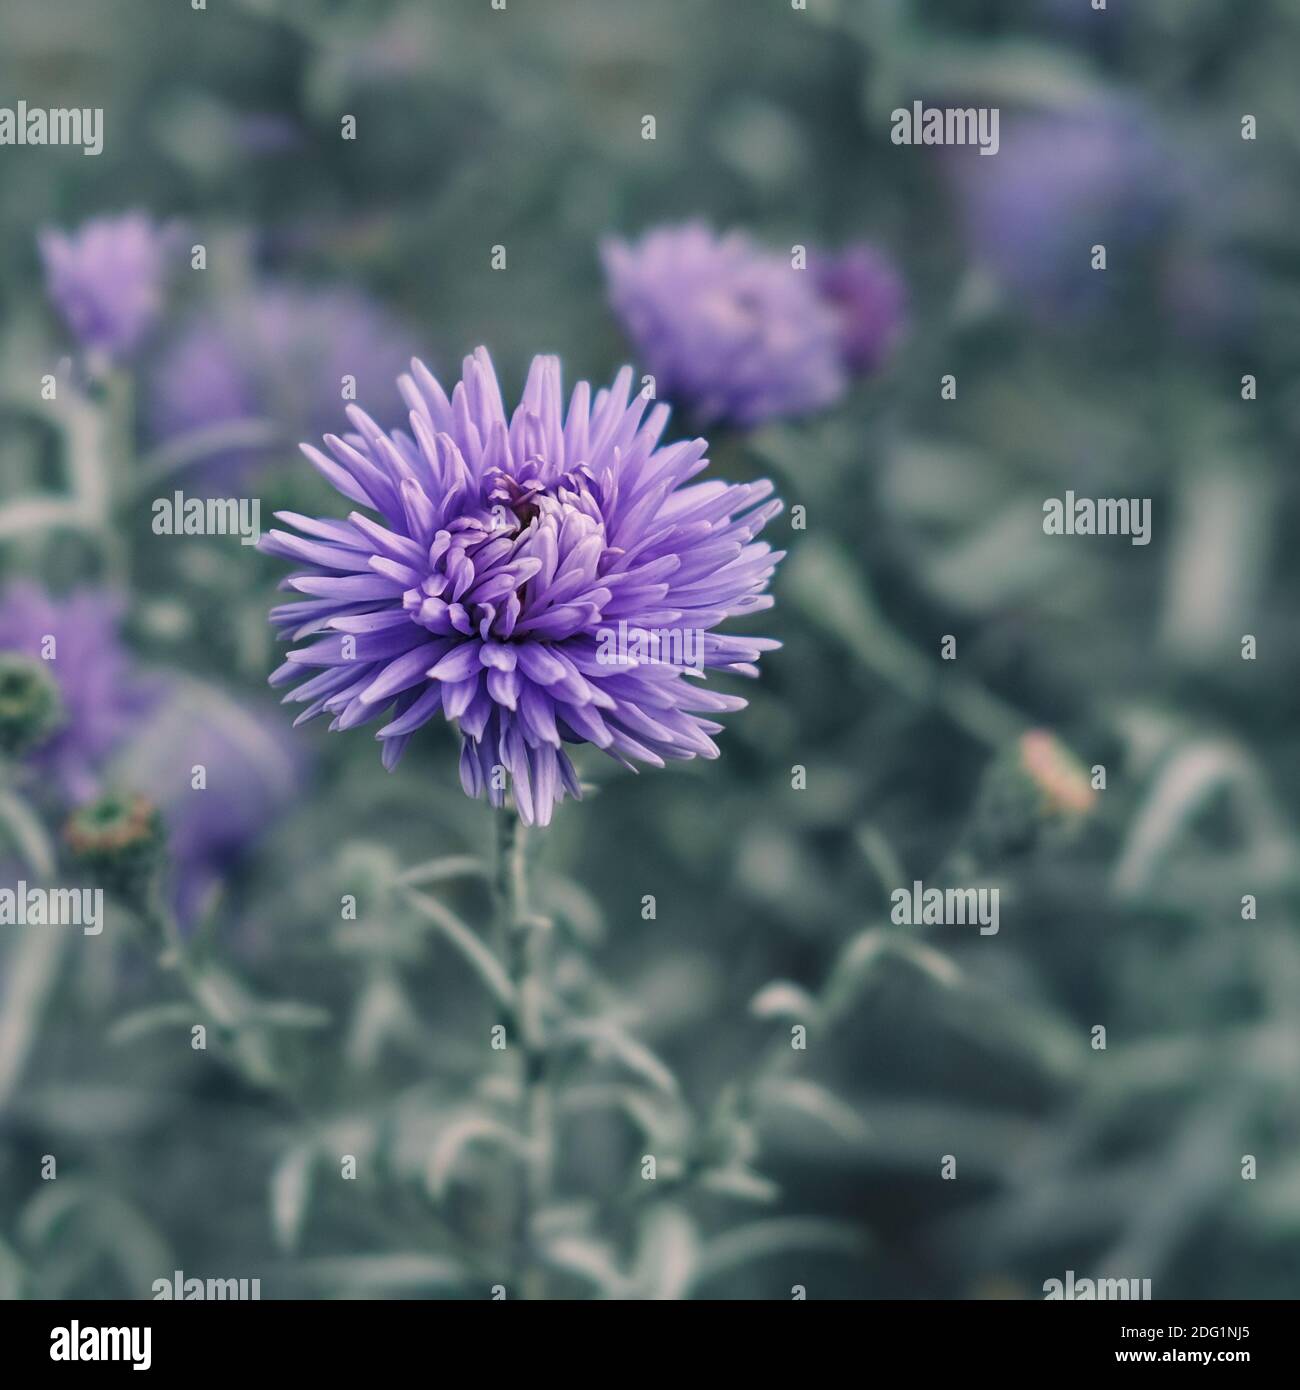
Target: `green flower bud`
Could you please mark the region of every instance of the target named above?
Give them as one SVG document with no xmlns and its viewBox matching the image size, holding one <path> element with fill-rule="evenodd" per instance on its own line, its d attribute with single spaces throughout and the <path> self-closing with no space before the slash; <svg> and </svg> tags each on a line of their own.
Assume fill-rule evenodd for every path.
<svg viewBox="0 0 1300 1390">
<path fill-rule="evenodd" d="M 145 907 L 163 858 L 165 834 L 160 814 L 150 801 L 139 795 L 108 794 L 78 809 L 67 822 L 63 836 L 74 858 L 93 873 L 104 890 L 136 909 Z"/>
<path fill-rule="evenodd" d="M 59 689 L 43 663 L 11 652 L 0 653 L 0 753 L 11 756 L 20 756 L 47 740 L 59 727 L 64 717 Z"/>
<path fill-rule="evenodd" d="M 1031 730 L 995 759 L 986 772 L 976 799 L 972 839 L 978 852 L 989 857 L 1027 852 L 1044 838 L 1067 838 L 1093 810 L 1097 798 L 1084 767 L 1054 735 L 1045 730 Z"/>
</svg>

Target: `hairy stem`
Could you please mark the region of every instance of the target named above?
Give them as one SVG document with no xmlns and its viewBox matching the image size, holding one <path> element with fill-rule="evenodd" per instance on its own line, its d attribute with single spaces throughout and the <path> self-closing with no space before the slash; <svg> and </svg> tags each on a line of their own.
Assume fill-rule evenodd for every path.
<svg viewBox="0 0 1300 1390">
<path fill-rule="evenodd" d="M 514 1005 L 507 1023 L 507 1040 L 519 1058 L 519 1124 L 525 1147 L 523 1176 L 514 1220 L 514 1263 L 524 1298 L 545 1298 L 545 1274 L 536 1250 L 532 1227 L 534 1218 L 549 1197 L 553 1163 L 553 1105 L 547 1073 L 544 1012 L 548 958 L 545 922 L 533 914 L 529 903 L 526 829 L 513 811 L 505 810 L 496 814 L 497 839 L 494 881 L 497 910 L 497 942 L 514 988 Z"/>
</svg>

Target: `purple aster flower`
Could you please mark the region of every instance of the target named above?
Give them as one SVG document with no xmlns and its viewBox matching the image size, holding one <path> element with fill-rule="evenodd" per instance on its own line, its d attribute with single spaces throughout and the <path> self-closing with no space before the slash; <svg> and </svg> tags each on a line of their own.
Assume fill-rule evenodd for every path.
<svg viewBox="0 0 1300 1390">
<path fill-rule="evenodd" d="M 809 263 L 819 295 L 837 312 L 841 355 L 851 371 L 865 374 L 879 369 L 896 342 L 903 326 L 906 301 L 905 285 L 893 264 L 880 250 L 860 242 L 835 253 L 818 252 Z"/>
<path fill-rule="evenodd" d="M 29 752 L 24 762 L 67 803 L 81 803 L 99 793 L 101 769 L 122 740 L 140 723 L 152 706 L 156 691 L 132 672 L 130 660 L 117 635 L 123 607 L 116 598 L 86 589 L 57 600 L 31 582 L 14 582 L 0 600 L 0 649 L 37 662 L 57 683 L 61 709 L 60 721 L 50 736 Z"/>
<path fill-rule="evenodd" d="M 256 156 L 271 156 L 290 153 L 303 145 L 303 133 L 299 124 L 291 117 L 272 111 L 258 111 L 240 114 L 234 121 L 234 140 L 241 150 Z"/>
<path fill-rule="evenodd" d="M 130 357 L 155 325 L 162 311 L 169 262 L 177 247 L 177 228 L 159 225 L 141 211 L 92 219 L 71 234 L 48 228 L 38 235 L 38 247 L 44 266 L 47 292 L 73 335 L 84 349 L 119 361 Z"/>
<path fill-rule="evenodd" d="M 213 889 L 297 795 L 305 773 L 302 757 L 284 736 L 281 725 L 246 705 L 207 686 L 175 685 L 137 735 L 124 748 L 116 762 L 118 783 L 144 795 L 158 808 L 165 826 L 170 877 L 170 896 L 182 927 L 194 924 Z M 203 766 L 203 786 L 195 787 L 194 767 Z"/>
<path fill-rule="evenodd" d="M 999 154 L 993 158 L 963 158 L 961 151 L 949 158 L 971 247 L 999 278 L 1043 313 L 1084 309 L 1104 296 L 1110 278 L 1090 269 L 1091 246 L 1104 243 L 1112 257 L 1148 242 L 1162 225 L 1177 193 L 1178 176 L 1140 113 L 1121 106 L 1092 106 L 1069 111 L 1029 115 L 1003 122 Z"/>
<path fill-rule="evenodd" d="M 1249 341 L 1265 298 L 1255 269 L 1232 251 L 1215 246 L 1190 246 L 1173 249 L 1161 265 L 1159 290 L 1163 316 L 1169 330 L 1182 345 L 1196 344 L 1218 348 L 1242 346 Z"/>
<path fill-rule="evenodd" d="M 704 687 L 707 667 L 756 675 L 756 659 L 773 641 L 718 634 L 723 620 L 770 607 L 765 589 L 781 555 L 754 538 L 780 507 L 769 483 L 687 482 L 707 465 L 703 438 L 659 446 L 670 408 L 630 397 L 633 376 L 625 367 L 607 391 L 577 383 L 565 411 L 558 358 L 535 357 L 518 407 L 507 416 L 491 359 L 482 347 L 469 359 L 450 397 L 418 360 L 401 380 L 412 432 L 385 433 L 359 408 L 348 411 L 356 433 L 324 439 L 330 456 L 304 444 L 308 459 L 342 494 L 362 508 L 343 521 L 278 513 L 303 535 L 272 530 L 261 546 L 308 566 L 284 582 L 306 598 L 274 609 L 271 620 L 293 640 L 308 638 L 270 678 L 273 685 L 297 685 L 286 698 L 306 705 L 299 722 L 327 712 L 338 730 L 379 719 L 384 764 L 392 769 L 413 733 L 437 714 L 460 726 L 461 780 L 468 795 L 504 804 L 504 768 L 522 821 L 547 825 L 554 805 L 581 788 L 562 744 L 592 743 L 626 766 L 717 755 L 711 714 L 743 708 L 745 701 Z"/>
<path fill-rule="evenodd" d="M 376 417 L 386 424 L 399 423 L 405 413 L 395 382 L 416 350 L 414 336 L 364 295 L 355 291 L 270 284 L 192 320 L 168 346 L 150 377 L 148 411 L 151 435 L 157 440 L 238 419 L 270 418 L 282 423 L 293 438 L 317 437 L 343 424 L 343 377 L 352 376 Z M 242 450 L 214 458 L 205 470 L 211 480 L 224 479 L 255 462 L 254 454 Z"/>
<path fill-rule="evenodd" d="M 829 405 L 845 391 L 846 377 L 840 354 L 840 321 L 835 311 L 819 297 L 813 276 L 781 255 L 763 250 L 741 231 L 719 236 L 700 222 L 651 230 L 636 244 L 610 239 L 601 248 L 612 306 L 656 381 L 656 394 L 689 408 L 700 423 L 727 422 L 747 427 L 769 419 L 802 414 Z"/>
</svg>

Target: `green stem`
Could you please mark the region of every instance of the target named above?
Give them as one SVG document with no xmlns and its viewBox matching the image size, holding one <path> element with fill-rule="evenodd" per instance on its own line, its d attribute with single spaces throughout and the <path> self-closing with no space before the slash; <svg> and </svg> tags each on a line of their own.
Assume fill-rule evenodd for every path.
<svg viewBox="0 0 1300 1390">
<path fill-rule="evenodd" d="M 104 495 L 96 502 L 101 552 L 106 575 L 110 582 L 124 590 L 129 587 L 131 563 L 124 518 L 121 513 L 127 499 L 133 452 L 134 384 L 130 376 L 122 371 L 111 371 L 104 377 L 99 446 L 100 465 L 105 474 Z"/>
<path fill-rule="evenodd" d="M 70 938 L 67 930 L 28 930 L 7 957 L 5 974 L 0 980 L 0 1110 L 6 1106 L 20 1082 L 37 1041 L 47 1007 L 54 992 Z M 14 765 L 6 758 L 0 758 L 0 833 L 0 843 L 11 839 L 32 872 L 44 880 L 53 876 L 56 865 L 56 852 L 39 818 L 23 798 L 9 787 L 16 780 Z"/>
<path fill-rule="evenodd" d="M 188 469 L 229 451 L 265 449 L 279 441 L 279 435 L 272 421 L 249 417 L 221 422 L 215 425 L 198 428 L 168 442 L 142 459 L 134 470 L 131 486 L 137 494 L 165 482 L 174 474 Z"/>
<path fill-rule="evenodd" d="M 494 882 L 496 905 L 496 937 L 514 989 L 514 1004 L 507 1026 L 508 1042 L 518 1041 L 519 1071 L 519 1126 L 524 1142 L 524 1169 L 514 1225 L 514 1263 L 525 1299 L 545 1298 L 545 1272 L 538 1258 L 532 1229 L 535 1217 L 550 1197 L 554 1153 L 553 1104 L 546 1064 L 545 1010 L 547 957 L 545 921 L 532 914 L 528 890 L 526 830 L 513 811 L 506 810 L 496 814 L 496 856 Z"/>
<path fill-rule="evenodd" d="M 279 1115 L 323 1155 L 334 1151 L 328 1130 L 305 1105 L 291 1081 L 274 1068 L 260 1051 L 244 1046 L 254 1040 L 241 1035 L 239 1016 L 205 990 L 203 968 L 198 966 L 173 914 L 156 883 L 147 898 L 134 909 L 146 949 L 152 952 L 161 971 L 176 978 L 186 995 L 225 1035 L 224 1061 L 243 1081 L 272 1105 Z M 438 1216 L 432 1220 L 437 1237 L 468 1268 L 476 1268 L 479 1253 Z M 390 1226 L 385 1213 L 377 1213 L 376 1224 L 390 1241 L 410 1234 L 400 1220 Z M 65 935 L 50 933 L 46 939 L 63 940 Z"/>
<path fill-rule="evenodd" d="M 177 978 L 188 997 L 217 1030 L 225 1046 L 219 1055 L 250 1087 L 272 1098 L 289 1115 L 300 1120 L 306 1118 L 294 1092 L 277 1070 L 266 1040 L 243 1031 L 241 1017 L 248 1000 L 245 991 L 233 977 L 197 966 L 171 909 L 167 906 L 159 885 L 154 883 L 145 901 L 134 905 L 146 947 L 154 953 L 159 968 Z"/>
<path fill-rule="evenodd" d="M 898 689 L 911 703 L 936 711 L 979 742 L 996 751 L 1015 741 L 1032 723 L 1021 712 L 971 678 L 955 674 L 950 665 L 921 650 L 894 626 L 874 597 L 867 579 L 841 551 L 827 546 L 799 550 L 786 581 L 790 593 L 812 621 L 848 649 L 865 670 Z M 827 594 L 839 595 L 837 606 L 828 607 Z"/>
</svg>

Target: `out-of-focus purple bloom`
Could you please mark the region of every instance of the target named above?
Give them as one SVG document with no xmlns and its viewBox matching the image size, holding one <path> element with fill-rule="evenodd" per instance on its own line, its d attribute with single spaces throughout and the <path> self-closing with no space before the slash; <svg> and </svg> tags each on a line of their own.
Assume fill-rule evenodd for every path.
<svg viewBox="0 0 1300 1390">
<path fill-rule="evenodd" d="M 130 658 L 117 637 L 123 607 L 116 598 L 84 589 L 58 600 L 31 582 L 14 582 L 0 600 L 0 650 L 12 651 L 43 664 L 59 686 L 64 720 L 55 732 L 23 760 L 68 804 L 82 802 L 98 794 L 102 768 L 121 742 L 146 717 L 158 694 L 155 688 L 132 672 Z"/>
<path fill-rule="evenodd" d="M 835 253 L 817 252 L 809 263 L 819 295 L 834 307 L 838 320 L 841 355 L 851 371 L 866 374 L 879 369 L 896 342 L 903 326 L 906 301 L 905 284 L 891 260 L 875 247 L 860 242 Z"/>
<path fill-rule="evenodd" d="M 608 239 L 601 248 L 611 303 L 656 384 L 657 396 L 688 408 L 698 422 L 751 426 L 770 419 L 804 414 L 833 403 L 845 390 L 846 374 L 840 354 L 840 323 L 834 310 L 819 297 L 813 276 L 783 256 L 763 249 L 738 230 L 720 236 L 703 223 L 652 229 L 636 243 Z"/>
<path fill-rule="evenodd" d="M 158 441 L 201 428 L 241 419 L 270 419 L 291 438 L 316 437 L 343 424 L 343 377 L 354 377 L 358 397 L 372 401 L 375 415 L 387 425 L 400 421 L 405 414 L 395 382 L 416 349 L 412 333 L 359 291 L 268 284 L 249 294 L 194 318 L 167 347 L 151 376 L 148 407 L 151 435 Z M 251 464 L 255 456 L 241 450 L 216 457 L 205 470 L 210 479 Z"/>
<path fill-rule="evenodd" d="M 1261 287 L 1251 267 L 1230 251 L 1206 247 L 1175 248 L 1161 267 L 1160 294 L 1166 321 L 1172 334 L 1183 344 L 1196 343 L 1220 349 L 1226 346 L 1240 347 L 1247 343 L 1260 313 L 1263 298 Z"/>
<path fill-rule="evenodd" d="M 82 348 L 119 361 L 130 357 L 156 324 L 162 312 L 169 264 L 178 246 L 178 230 L 173 226 L 161 226 L 139 211 L 92 219 L 70 234 L 48 228 L 38 234 L 38 246 L 45 272 L 47 293 Z"/>
<path fill-rule="evenodd" d="M 173 899 L 183 923 L 192 921 L 212 887 L 293 797 L 302 774 L 303 758 L 282 734 L 279 724 L 206 687 L 140 678 L 117 635 L 123 605 L 112 597 L 87 590 L 57 600 L 32 583 L 11 584 L 0 600 L 0 650 L 29 658 L 49 672 L 60 689 L 62 721 L 52 735 L 22 758 L 24 766 L 41 779 L 64 807 L 83 805 L 111 786 L 142 795 L 159 808 L 166 829 Z M 194 767 L 203 765 L 205 787 L 194 787 Z"/>
<path fill-rule="evenodd" d="M 116 765 L 118 783 L 144 795 L 160 810 L 166 831 L 171 900 L 183 927 L 194 924 L 213 888 L 298 794 L 304 773 L 303 759 L 279 723 L 207 686 L 177 685 L 169 693 L 137 736 L 125 747 Z M 195 768 L 201 766 L 203 786 L 196 786 Z"/>
<path fill-rule="evenodd" d="M 304 141 L 301 127 L 292 117 L 271 111 L 242 113 L 236 118 L 234 128 L 235 140 L 241 150 L 256 156 L 272 156 L 288 153 L 300 147 Z"/>
<path fill-rule="evenodd" d="M 1044 313 L 1084 309 L 1102 298 L 1125 256 L 1152 239 L 1165 223 L 1179 193 L 1180 178 L 1147 122 L 1133 109 L 1117 106 L 1091 106 L 1067 111 L 1027 115 L 1002 121 L 999 153 L 993 158 L 965 158 L 966 151 L 951 152 L 947 159 L 962 205 L 966 232 L 973 250 L 1003 282 Z M 1091 247 L 1105 244 L 1111 269 L 1103 273 L 1091 269 Z"/>
<path fill-rule="evenodd" d="M 714 632 L 727 619 L 770 607 L 765 590 L 781 555 L 754 538 L 780 508 L 768 483 L 687 482 L 708 465 L 703 438 L 659 446 L 670 408 L 630 396 L 634 374 L 625 367 L 607 391 L 577 383 L 565 411 L 558 358 L 535 357 L 518 407 L 508 416 L 489 355 L 479 348 L 450 396 L 418 360 L 400 384 L 410 409 L 411 432 L 385 433 L 359 408 L 348 411 L 356 433 L 324 439 L 331 457 L 305 444 L 307 459 L 359 508 L 342 521 L 279 513 L 301 536 L 273 529 L 261 547 L 304 564 L 285 584 L 306 597 L 273 610 L 272 620 L 292 641 L 307 639 L 271 677 L 272 684 L 297 686 L 286 698 L 307 705 L 298 722 L 328 713 L 332 729 L 348 729 L 387 715 L 379 732 L 385 765 L 393 768 L 413 733 L 438 714 L 458 725 L 462 737 L 461 778 L 467 794 L 504 804 L 504 769 L 524 823 L 548 824 L 554 804 L 581 790 L 562 743 L 592 743 L 623 764 L 717 756 L 711 714 L 743 708 L 745 701 L 704 687 L 706 668 L 757 675 L 756 660 L 775 642 Z"/>
</svg>

